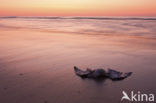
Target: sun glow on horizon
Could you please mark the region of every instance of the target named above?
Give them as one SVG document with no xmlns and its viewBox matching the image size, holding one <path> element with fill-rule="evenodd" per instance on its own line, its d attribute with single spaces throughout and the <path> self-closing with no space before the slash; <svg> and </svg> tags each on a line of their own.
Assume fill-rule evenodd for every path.
<svg viewBox="0 0 156 103">
<path fill-rule="evenodd" d="M 0 16 L 156 16 L 156 8 L 155 3 L 156 5 L 156 0 L 111 0 L 11 0 L 13 1 L 7 0 L 0 0 L 1 4 L 0 5 Z"/>
</svg>

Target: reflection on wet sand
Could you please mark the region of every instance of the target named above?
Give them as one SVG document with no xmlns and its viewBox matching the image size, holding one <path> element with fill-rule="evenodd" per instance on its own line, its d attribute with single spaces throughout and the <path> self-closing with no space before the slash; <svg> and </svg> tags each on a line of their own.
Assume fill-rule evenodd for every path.
<svg viewBox="0 0 156 103">
<path fill-rule="evenodd" d="M 10 101 L 13 103 L 42 103 L 46 102 L 51 103 L 79 103 L 83 101 L 85 103 L 93 103 L 91 102 L 99 103 L 110 102 L 108 103 L 120 102 L 122 94 L 122 90 L 129 91 L 133 90 L 136 91 L 149 92 L 156 93 L 154 81 L 156 69 L 155 71 L 156 63 L 155 65 L 156 57 L 156 40 L 152 38 L 136 36 L 132 36 L 121 34 L 116 36 L 112 34 L 113 35 L 87 35 L 71 33 L 60 33 L 46 32 L 29 29 L 1 29 L 0 38 L 0 100 L 4 103 L 9 103 Z M 116 82 L 105 80 L 101 82 L 89 80 L 83 80 L 75 76 L 73 69 L 74 64 L 82 68 L 90 67 L 91 68 L 96 68 L 101 67 L 106 69 L 109 68 L 113 68 L 117 70 L 125 72 L 132 71 L 134 75 L 120 82 Z"/>
</svg>

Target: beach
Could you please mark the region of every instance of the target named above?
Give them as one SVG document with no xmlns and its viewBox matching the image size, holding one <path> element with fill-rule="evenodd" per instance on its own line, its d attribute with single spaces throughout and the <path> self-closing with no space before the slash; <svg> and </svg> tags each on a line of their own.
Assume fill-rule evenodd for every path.
<svg viewBox="0 0 156 103">
<path fill-rule="evenodd" d="M 75 19 L 67 19 L 35 18 L 0 18 L 0 101 L 3 103 L 106 103 L 121 103 L 122 91 L 131 92 L 131 91 L 145 93 L 150 94 L 148 93 L 156 94 L 155 86 L 156 87 L 155 73 L 156 71 L 156 41 L 155 26 L 156 20 L 151 19 L 127 20 L 122 19 L 120 20 L 115 19 L 107 20 L 85 19 L 81 18 Z M 114 81 L 107 79 L 100 81 L 89 79 L 82 79 L 75 75 L 73 67 L 76 66 L 84 70 L 87 68 L 97 69 L 95 68 L 102 68 L 106 69 L 111 68 L 123 72 L 134 72 L 131 76 L 121 81 Z"/>
</svg>

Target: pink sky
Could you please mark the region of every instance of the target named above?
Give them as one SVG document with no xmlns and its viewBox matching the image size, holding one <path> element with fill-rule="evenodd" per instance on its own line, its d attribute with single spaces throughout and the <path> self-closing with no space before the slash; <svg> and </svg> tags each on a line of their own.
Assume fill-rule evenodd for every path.
<svg viewBox="0 0 156 103">
<path fill-rule="evenodd" d="M 76 0 L 78 1 L 74 0 L 0 0 L 0 16 L 156 16 L 156 0 Z"/>
</svg>

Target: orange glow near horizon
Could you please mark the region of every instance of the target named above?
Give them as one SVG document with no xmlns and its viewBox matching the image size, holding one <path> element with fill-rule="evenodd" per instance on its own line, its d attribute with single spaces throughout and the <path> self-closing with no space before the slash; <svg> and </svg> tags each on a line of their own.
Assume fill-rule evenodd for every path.
<svg viewBox="0 0 156 103">
<path fill-rule="evenodd" d="M 156 0 L 0 0 L 0 16 L 156 16 L 156 8 L 155 3 L 156 5 Z"/>
</svg>

